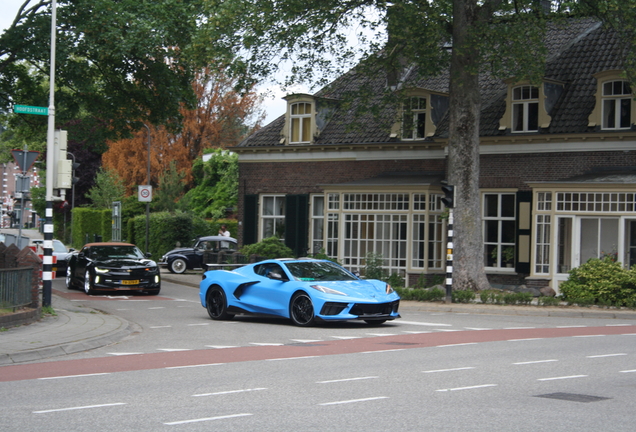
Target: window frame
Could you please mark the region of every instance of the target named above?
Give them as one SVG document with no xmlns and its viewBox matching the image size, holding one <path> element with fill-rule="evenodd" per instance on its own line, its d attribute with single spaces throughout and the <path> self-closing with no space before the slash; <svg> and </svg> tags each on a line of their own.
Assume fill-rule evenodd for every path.
<svg viewBox="0 0 636 432">
<path fill-rule="evenodd" d="M 512 87 L 511 92 L 511 133 L 523 133 L 538 132 L 540 127 L 539 114 L 540 88 L 536 86 L 525 84 Z M 531 128 L 530 122 L 531 112 L 531 107 L 535 114 L 536 128 Z M 516 129 L 516 125 L 519 123 L 517 110 L 518 108 L 522 109 L 521 129 Z M 524 97 L 524 92 L 527 89 L 529 93 L 529 97 Z M 518 90 L 520 93 L 519 97 L 514 97 Z M 534 94 L 536 91 L 536 98 Z"/>
<path fill-rule="evenodd" d="M 259 239 L 262 240 L 277 234 L 277 227 L 281 225 L 283 226 L 283 235 L 279 237 L 284 240 L 285 215 L 286 203 L 284 194 L 267 194 L 265 195 L 261 195 L 260 199 L 259 214 Z M 266 199 L 273 199 L 273 207 L 274 213 L 270 215 L 265 215 L 266 205 Z M 273 231 L 270 235 L 266 235 L 266 231 L 270 231 L 268 226 L 269 221 L 273 221 Z M 282 201 L 282 208 L 276 205 Z M 276 213 L 277 207 L 281 212 Z"/>
<path fill-rule="evenodd" d="M 429 109 L 429 97 L 418 95 L 410 95 L 403 101 L 402 106 L 401 136 L 403 141 L 414 141 L 426 139 L 427 128 L 427 124 Z M 409 123 L 412 128 L 409 132 L 405 128 L 407 117 L 410 117 Z M 417 99 L 417 108 L 413 108 L 413 102 Z M 422 100 L 425 108 L 421 108 L 420 103 Z M 421 134 L 419 131 L 421 127 L 422 129 Z"/>
<path fill-rule="evenodd" d="M 631 101 L 633 98 L 633 91 L 627 80 L 621 79 L 609 79 L 600 83 L 601 99 L 601 130 L 625 130 L 631 128 L 631 120 L 632 116 L 631 107 Z M 617 83 L 621 83 L 622 90 L 626 87 L 631 91 L 628 93 L 619 93 L 606 94 L 606 88 L 608 84 L 614 84 Z M 609 126 L 606 122 L 606 115 L 607 103 L 605 102 L 612 102 L 614 113 L 613 125 Z M 628 123 L 624 126 L 622 125 L 622 121 L 625 117 L 622 111 L 626 109 L 627 111 Z M 614 90 L 614 85 L 612 85 L 612 90 Z"/>
<path fill-rule="evenodd" d="M 514 267 L 516 263 L 517 251 L 516 236 L 517 228 L 517 197 L 515 192 L 509 191 L 481 191 L 482 226 L 484 261 L 484 267 L 489 271 L 515 271 Z M 497 196 L 497 202 L 496 215 L 489 215 L 486 201 L 488 196 Z M 503 215 L 503 196 L 512 197 L 513 201 L 511 207 L 512 211 L 512 215 Z M 488 224 L 496 220 L 496 241 L 489 241 L 487 234 Z M 505 229 L 504 224 L 513 223 L 513 233 L 509 234 L 511 237 L 511 241 L 504 241 Z M 513 248 L 513 257 L 512 261 L 502 259 L 502 255 L 506 249 Z M 490 258 L 494 259 L 494 265 L 490 265 Z M 510 268 L 505 266 L 510 264 Z"/>
</svg>

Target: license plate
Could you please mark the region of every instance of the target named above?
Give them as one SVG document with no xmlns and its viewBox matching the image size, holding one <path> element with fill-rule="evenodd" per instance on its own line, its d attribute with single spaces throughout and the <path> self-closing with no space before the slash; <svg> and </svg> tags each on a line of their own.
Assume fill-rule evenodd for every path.
<svg viewBox="0 0 636 432">
<path fill-rule="evenodd" d="M 121 283 L 123 285 L 137 285 L 141 282 L 138 280 L 122 280 Z"/>
</svg>

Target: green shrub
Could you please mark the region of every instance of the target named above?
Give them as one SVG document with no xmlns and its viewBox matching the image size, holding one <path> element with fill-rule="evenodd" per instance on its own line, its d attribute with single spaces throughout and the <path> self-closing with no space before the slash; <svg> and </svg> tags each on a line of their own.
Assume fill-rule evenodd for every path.
<svg viewBox="0 0 636 432">
<path fill-rule="evenodd" d="M 560 290 L 563 297 L 569 304 L 577 304 L 583 306 L 587 306 L 595 304 L 608 305 L 618 305 L 636 301 L 636 269 L 626 270 L 621 263 L 617 262 L 610 256 L 606 256 L 601 259 L 592 258 L 581 266 L 570 271 L 569 279 L 560 285 Z"/>
<path fill-rule="evenodd" d="M 399 287 L 394 289 L 400 296 L 402 300 L 409 300 L 427 302 L 434 302 L 443 300 L 445 297 L 445 292 L 438 288 L 423 289 L 421 288 L 401 288 Z"/>
<path fill-rule="evenodd" d="M 382 280 L 384 277 L 384 271 L 382 267 L 383 259 L 382 255 L 372 252 L 366 253 L 365 262 L 364 275 L 366 279 L 377 279 Z"/>
<path fill-rule="evenodd" d="M 404 287 L 405 283 L 404 278 L 397 273 L 393 273 L 387 278 L 383 280 L 388 283 L 390 285 L 395 289 L 397 287 Z"/>
<path fill-rule="evenodd" d="M 453 290 L 451 294 L 452 302 L 455 303 L 469 303 L 473 301 L 476 297 L 475 293 L 471 290 Z"/>
<path fill-rule="evenodd" d="M 263 241 L 257 243 L 243 246 L 240 250 L 240 253 L 246 256 L 256 255 L 261 257 L 273 259 L 276 258 L 293 258 L 295 253 L 288 247 L 277 237 L 273 236 L 262 240 Z"/>
<path fill-rule="evenodd" d="M 531 293 L 509 293 L 503 295 L 503 303 L 510 305 L 517 305 L 519 304 L 524 305 L 528 305 L 532 302 L 533 296 Z"/>
<path fill-rule="evenodd" d="M 544 296 L 542 296 L 538 298 L 538 304 L 542 306 L 558 306 L 560 303 L 560 298 L 556 297 Z"/>
</svg>

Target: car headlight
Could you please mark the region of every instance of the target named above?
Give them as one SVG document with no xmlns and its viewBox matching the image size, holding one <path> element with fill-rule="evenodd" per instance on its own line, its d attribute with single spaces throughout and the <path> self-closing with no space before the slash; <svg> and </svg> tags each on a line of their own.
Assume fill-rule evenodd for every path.
<svg viewBox="0 0 636 432">
<path fill-rule="evenodd" d="M 107 269 L 96 267 L 95 269 L 96 273 L 108 273 L 109 271 L 109 269 Z"/>
<path fill-rule="evenodd" d="M 387 284 L 386 287 L 386 293 L 387 295 L 393 293 L 394 291 L 394 289 L 390 286 L 392 285 Z"/>
<path fill-rule="evenodd" d="M 321 285 L 310 285 L 310 287 L 324 293 L 329 294 L 340 295 L 347 296 L 347 294 Z"/>
</svg>

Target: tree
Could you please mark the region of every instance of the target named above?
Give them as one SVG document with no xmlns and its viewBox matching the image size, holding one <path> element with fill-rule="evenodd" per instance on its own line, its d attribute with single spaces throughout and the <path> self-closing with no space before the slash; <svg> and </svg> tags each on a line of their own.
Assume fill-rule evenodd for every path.
<svg viewBox="0 0 636 432">
<path fill-rule="evenodd" d="M 96 175 L 95 186 L 91 188 L 86 197 L 93 201 L 91 207 L 98 209 L 104 209 L 111 208 L 114 201 L 122 201 L 125 193 L 125 188 L 121 179 L 115 171 L 102 168 L 100 168 Z"/>
<path fill-rule="evenodd" d="M 167 171 L 170 163 L 175 162 L 177 171 L 185 173 L 184 179 L 187 186 L 193 187 L 192 163 L 203 155 L 205 149 L 230 147 L 237 144 L 258 125 L 262 116 L 257 113 L 259 98 L 251 89 L 243 94 L 234 91 L 235 79 L 228 78 L 219 70 L 206 68 L 197 74 L 197 79 L 193 81 L 192 86 L 196 95 L 197 105 L 195 109 L 189 109 L 186 105 L 182 105 L 183 129 L 178 133 L 172 133 L 164 127 L 149 127 L 151 134 L 151 184 L 157 185 L 160 173 Z M 104 165 L 117 171 L 129 189 L 147 182 L 147 170 L 148 144 L 147 131 L 144 127 L 132 138 L 109 142 L 109 149 L 103 156 Z M 253 127 L 248 126 L 249 120 L 256 121 Z"/>
<path fill-rule="evenodd" d="M 236 154 L 218 148 L 211 154 L 209 161 L 196 160 L 192 170 L 197 186 L 189 191 L 184 198 L 190 210 L 202 217 L 220 218 L 224 216 L 227 209 L 236 206 L 238 198 L 238 158 Z"/>
<path fill-rule="evenodd" d="M 434 76 L 444 71 L 449 71 L 450 96 L 447 180 L 455 186 L 454 233 L 454 286 L 460 289 L 483 289 L 489 286 L 484 270 L 479 187 L 479 163 L 480 79 L 496 78 L 538 81 L 542 75 L 546 52 L 545 30 L 548 23 L 579 13 L 616 17 L 620 14 L 627 29 L 634 30 L 634 1 L 603 0 L 599 1 L 491 0 L 393 0 L 334 0 L 309 3 L 299 0 L 235 0 L 225 7 L 233 20 L 223 20 L 227 27 L 215 29 L 233 36 L 218 39 L 248 50 L 251 55 L 244 58 L 250 70 L 267 75 L 290 60 L 292 67 L 286 82 L 315 81 L 322 67 L 322 76 L 327 78 L 342 74 L 353 58 L 362 59 L 352 73 L 373 75 L 380 66 L 398 76 L 405 67 L 415 66 L 422 76 Z M 393 90 L 387 85 L 387 98 L 382 102 L 396 101 Z M 356 30 L 357 44 L 350 41 L 352 27 Z M 353 47 L 363 46 L 356 56 Z M 375 106 L 368 109 L 379 112 L 382 107 Z M 369 97 L 360 91 L 355 97 Z"/>
<path fill-rule="evenodd" d="M 141 127 L 141 122 L 166 125 L 176 130 L 181 120 L 180 105 L 194 106 L 195 100 L 191 85 L 195 70 L 204 65 L 214 56 L 211 48 L 203 48 L 198 37 L 199 23 L 205 19 L 208 9 L 205 1 L 162 0 L 153 2 L 96 0 L 59 0 L 57 4 L 56 75 L 56 119 L 59 125 L 81 117 L 89 126 L 103 128 L 112 136 Z M 25 0 L 13 23 L 0 37 L 0 112 L 7 112 L 13 103 L 48 107 L 48 80 L 50 57 L 51 0 Z M 31 130 L 42 131 L 46 129 L 46 119 L 41 116 L 13 116 L 11 123 L 13 127 L 28 125 Z"/>
<path fill-rule="evenodd" d="M 183 180 L 186 174 L 177 170 L 176 162 L 171 160 L 169 170 L 164 172 L 159 175 L 159 185 L 158 189 L 154 194 L 152 205 L 153 211 L 169 211 L 171 212 L 175 210 L 176 204 L 183 194 L 185 184 L 184 186 Z"/>
</svg>

